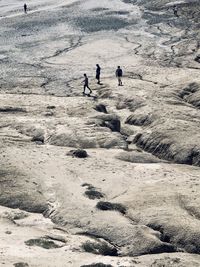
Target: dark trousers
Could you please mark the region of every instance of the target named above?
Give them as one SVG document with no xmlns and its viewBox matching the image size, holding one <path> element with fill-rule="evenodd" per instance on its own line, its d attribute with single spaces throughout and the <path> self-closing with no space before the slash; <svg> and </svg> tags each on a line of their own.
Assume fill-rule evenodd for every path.
<svg viewBox="0 0 200 267">
<path fill-rule="evenodd" d="M 87 87 L 90 91 L 91 94 L 92 92 L 92 90 L 90 89 L 88 84 L 84 84 L 84 89 L 83 93 L 85 94 L 85 90 Z"/>
<path fill-rule="evenodd" d="M 174 14 L 177 18 L 178 16 L 178 11 L 176 10 L 174 10 Z"/>
<path fill-rule="evenodd" d="M 100 74 L 96 74 L 96 78 L 98 82 L 99 85 L 100 82 Z"/>
</svg>

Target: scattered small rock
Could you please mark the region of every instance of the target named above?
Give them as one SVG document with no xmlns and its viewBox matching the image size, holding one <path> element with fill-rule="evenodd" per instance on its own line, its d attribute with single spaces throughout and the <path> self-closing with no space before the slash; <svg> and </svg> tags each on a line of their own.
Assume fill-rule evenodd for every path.
<svg viewBox="0 0 200 267">
<path fill-rule="evenodd" d="M 4 233 L 8 234 L 12 234 L 12 232 L 11 231 L 7 231 Z"/>
<path fill-rule="evenodd" d="M 87 151 L 86 151 L 82 149 L 79 149 L 75 150 L 70 150 L 67 154 L 67 155 L 79 158 L 84 158 L 88 157 Z"/>
<path fill-rule="evenodd" d="M 87 187 L 88 189 L 92 188 L 90 189 L 94 188 L 93 185 L 92 185 L 88 183 L 84 183 L 83 182 L 82 187 Z"/>
<path fill-rule="evenodd" d="M 92 188 L 94 187 L 90 184 L 88 183 L 84 183 L 80 186 L 85 187 L 92 187 Z"/>
<path fill-rule="evenodd" d="M 51 106 L 47 106 L 47 109 L 53 109 L 57 108 L 53 105 Z"/>
</svg>

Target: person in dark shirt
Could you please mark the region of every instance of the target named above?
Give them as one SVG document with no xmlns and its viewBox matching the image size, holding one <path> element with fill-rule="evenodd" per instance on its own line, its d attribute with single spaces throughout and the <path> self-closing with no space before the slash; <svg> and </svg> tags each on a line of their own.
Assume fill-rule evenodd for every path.
<svg viewBox="0 0 200 267">
<path fill-rule="evenodd" d="M 123 75 L 123 72 L 121 68 L 120 67 L 119 65 L 116 71 L 116 76 L 118 79 L 118 86 L 122 86 L 122 80 L 121 79 Z"/>
<path fill-rule="evenodd" d="M 27 14 L 27 4 L 25 2 L 24 7 L 24 13 Z"/>
<path fill-rule="evenodd" d="M 89 95 L 93 92 L 92 91 L 89 86 L 89 82 L 88 78 L 86 74 L 84 74 L 84 81 L 83 79 L 84 87 L 83 93 L 85 96 L 86 92 L 85 94 L 85 90 L 87 87 L 90 91 L 91 92 L 87 95 Z"/>
<path fill-rule="evenodd" d="M 100 84 L 100 77 L 101 69 L 99 65 L 100 64 L 96 64 L 96 68 L 97 66 L 96 70 L 96 74 L 97 84 Z"/>
<path fill-rule="evenodd" d="M 173 7 L 173 11 L 175 16 L 178 17 L 178 9 L 177 5 L 174 5 Z"/>
</svg>

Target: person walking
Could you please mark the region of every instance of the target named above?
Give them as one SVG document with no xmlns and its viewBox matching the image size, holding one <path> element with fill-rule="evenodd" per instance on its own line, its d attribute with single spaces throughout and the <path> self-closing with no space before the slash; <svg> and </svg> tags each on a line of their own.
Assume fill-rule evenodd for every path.
<svg viewBox="0 0 200 267">
<path fill-rule="evenodd" d="M 27 4 L 25 2 L 24 7 L 24 13 L 27 14 Z"/>
<path fill-rule="evenodd" d="M 174 5 L 173 7 L 173 11 L 175 16 L 178 17 L 178 9 L 177 5 Z"/>
<path fill-rule="evenodd" d="M 83 95 L 86 95 L 85 91 L 87 87 L 90 91 L 91 92 L 87 95 L 90 96 L 90 95 L 92 92 L 92 91 L 89 86 L 89 82 L 88 78 L 86 74 L 84 74 L 84 81 L 83 79 L 84 86 Z"/>
<path fill-rule="evenodd" d="M 118 79 L 118 86 L 122 86 L 122 79 L 121 81 L 123 74 L 123 72 L 121 68 L 120 67 L 119 65 L 116 71 L 116 76 Z"/>
<path fill-rule="evenodd" d="M 99 65 L 100 64 L 96 64 L 96 68 L 97 66 L 96 70 L 96 74 L 97 84 L 100 84 L 100 77 L 101 69 Z"/>
</svg>

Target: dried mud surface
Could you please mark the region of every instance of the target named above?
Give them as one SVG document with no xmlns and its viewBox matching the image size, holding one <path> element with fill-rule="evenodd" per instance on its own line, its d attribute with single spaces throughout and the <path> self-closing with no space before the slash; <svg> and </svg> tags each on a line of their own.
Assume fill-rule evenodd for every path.
<svg viewBox="0 0 200 267">
<path fill-rule="evenodd" d="M 174 16 L 172 7 L 175 3 L 168 0 L 123 0 L 50 1 L 31 0 L 28 4 L 29 10 L 27 15 L 23 14 L 20 2 L 1 0 L 0 5 L 1 12 L 0 23 L 0 180 L 0 266 L 33 267 L 79 267 L 83 266 L 110 267 L 196 267 L 200 266 L 200 175 L 200 117 L 199 113 L 200 105 L 200 42 L 199 22 L 200 6 L 198 1 L 179 1 L 178 6 L 178 17 Z M 82 95 L 82 75 L 87 72 L 93 92 L 90 98 Z M 123 86 L 118 87 L 114 69 L 119 65 L 124 69 Z M 95 84 L 95 66 L 98 62 L 102 68 L 102 85 Z"/>
</svg>

